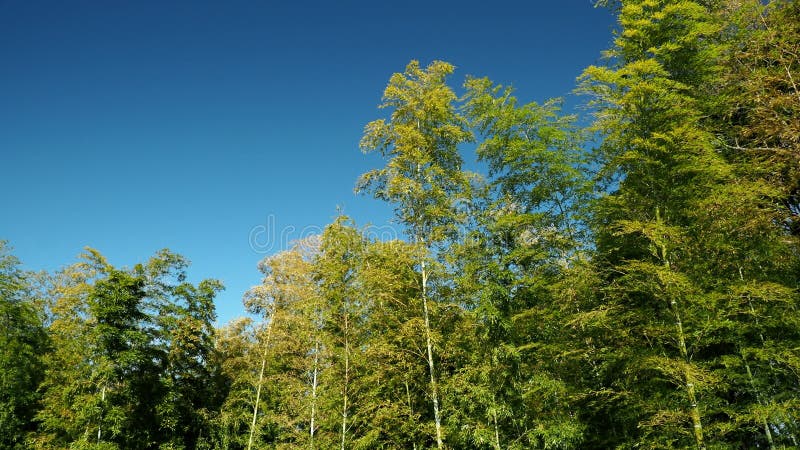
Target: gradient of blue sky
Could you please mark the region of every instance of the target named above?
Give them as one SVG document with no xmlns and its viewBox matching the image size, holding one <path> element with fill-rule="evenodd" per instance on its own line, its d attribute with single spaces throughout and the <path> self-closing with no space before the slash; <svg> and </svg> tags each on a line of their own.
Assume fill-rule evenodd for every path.
<svg viewBox="0 0 800 450">
<path fill-rule="evenodd" d="M 0 191 L 0 238 L 9 240 L 26 268 L 52 270 L 73 262 L 84 246 L 96 247 L 116 265 L 133 265 L 165 246 L 192 259 L 191 278 L 219 277 L 228 287 L 216 302 L 221 323 L 243 313 L 241 294 L 260 279 L 255 263 L 265 255 L 250 246 L 251 229 L 261 230 L 273 215 L 275 228 L 295 227 L 294 238 L 307 226 L 322 226 L 335 217 L 337 205 L 360 224 L 387 224 L 392 210 L 374 200 L 352 194 L 357 175 L 381 164 L 379 158 L 361 155 L 357 147 L 364 125 L 382 114 L 376 107 L 390 74 L 403 70 L 409 60 L 445 60 L 459 67 L 452 83 L 459 85 L 466 74 L 487 76 L 499 82 L 514 84 L 524 102 L 568 95 L 583 67 L 598 62 L 601 50 L 610 46 L 613 18 L 607 10 L 593 8 L 591 0 L 456 2 L 397 1 L 393 2 L 139 1 L 44 1 L 0 0 Z"/>
</svg>

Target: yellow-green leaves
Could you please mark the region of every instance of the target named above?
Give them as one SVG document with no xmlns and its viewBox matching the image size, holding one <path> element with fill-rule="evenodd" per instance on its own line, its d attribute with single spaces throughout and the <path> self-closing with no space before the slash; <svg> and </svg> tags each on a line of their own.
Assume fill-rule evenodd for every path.
<svg viewBox="0 0 800 450">
<path fill-rule="evenodd" d="M 403 73 L 397 73 L 392 76 L 384 93 L 382 107 L 391 110 L 389 119 L 380 119 L 367 124 L 360 146 L 364 152 L 379 152 L 386 160 L 386 167 L 363 174 L 357 183 L 356 192 L 369 192 L 376 197 L 394 204 L 398 220 L 407 226 L 412 237 L 426 242 L 439 242 L 450 233 L 457 214 L 455 203 L 462 197 L 468 183 L 468 177 L 462 172 L 459 145 L 473 140 L 463 118 L 456 111 L 456 95 L 445 81 L 455 68 L 446 62 L 435 61 L 423 70 L 417 61 L 411 61 Z"/>
</svg>

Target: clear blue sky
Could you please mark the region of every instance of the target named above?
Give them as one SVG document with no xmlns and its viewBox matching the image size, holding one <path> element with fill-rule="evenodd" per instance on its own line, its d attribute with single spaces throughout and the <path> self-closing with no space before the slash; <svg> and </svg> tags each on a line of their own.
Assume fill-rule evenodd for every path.
<svg viewBox="0 0 800 450">
<path fill-rule="evenodd" d="M 459 85 L 468 73 L 515 85 L 523 102 L 569 95 L 582 68 L 599 61 L 600 51 L 610 46 L 613 17 L 607 10 L 593 8 L 591 0 L 334 2 L 198 1 L 44 1 L 0 0 L 0 193 L 0 239 L 8 239 L 26 268 L 53 270 L 73 262 L 84 246 L 96 247 L 116 265 L 129 266 L 166 247 L 191 259 L 191 279 L 218 278 L 228 287 L 216 302 L 221 323 L 243 313 L 240 297 L 249 286 L 259 283 L 256 261 L 280 247 L 252 249 L 252 229 L 296 227 L 288 237 L 295 238 L 305 226 L 323 226 L 337 215 L 337 204 L 360 224 L 387 224 L 392 210 L 375 200 L 352 194 L 357 175 L 383 164 L 378 158 L 361 154 L 357 147 L 364 125 L 384 113 L 376 108 L 390 74 L 402 71 L 409 60 L 445 60 L 459 67 L 452 83 Z M 255 233 L 264 248 L 266 235 Z"/>
</svg>

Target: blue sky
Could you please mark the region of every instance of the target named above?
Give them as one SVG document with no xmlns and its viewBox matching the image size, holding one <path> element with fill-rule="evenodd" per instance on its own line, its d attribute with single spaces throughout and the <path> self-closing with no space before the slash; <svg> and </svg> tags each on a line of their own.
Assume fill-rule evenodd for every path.
<svg viewBox="0 0 800 450">
<path fill-rule="evenodd" d="M 458 87 L 467 73 L 514 85 L 522 102 L 569 95 L 582 68 L 599 62 L 600 52 L 611 45 L 613 21 L 610 11 L 593 8 L 591 0 L 459 2 L 373 2 L 139 1 L 72 2 L 0 0 L 0 193 L 0 239 L 7 239 L 28 270 L 53 270 L 73 262 L 85 245 L 97 248 L 117 266 L 131 265 L 166 247 L 191 259 L 191 279 L 218 278 L 228 287 L 217 300 L 220 323 L 242 314 L 241 297 L 246 288 L 259 282 L 258 260 L 285 245 L 265 241 L 271 230 L 289 240 L 332 221 L 340 207 L 360 224 L 386 225 L 392 210 L 378 201 L 352 194 L 355 180 L 361 173 L 383 164 L 377 156 L 363 156 L 357 147 L 364 124 L 385 114 L 376 108 L 389 77 L 415 58 L 424 65 L 437 58 L 458 66 L 452 83 Z"/>
</svg>

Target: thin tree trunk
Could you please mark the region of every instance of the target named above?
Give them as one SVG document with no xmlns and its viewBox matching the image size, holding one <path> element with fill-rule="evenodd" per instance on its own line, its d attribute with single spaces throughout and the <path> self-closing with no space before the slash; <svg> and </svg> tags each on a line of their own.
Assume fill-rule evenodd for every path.
<svg viewBox="0 0 800 450">
<path fill-rule="evenodd" d="M 438 396 L 438 387 L 436 381 L 432 347 L 431 330 L 430 326 L 428 305 L 427 296 L 427 274 L 424 259 L 421 262 L 422 288 L 422 294 L 425 330 L 426 335 L 427 357 L 430 375 L 431 394 L 434 412 L 435 425 L 437 444 L 437 448 L 441 450 L 443 446 L 441 426 L 441 419 Z"/>
<path fill-rule="evenodd" d="M 343 398 L 342 414 L 341 435 L 341 450 L 345 449 L 346 436 L 348 412 L 348 396 L 349 374 L 349 341 L 348 337 L 349 327 L 349 317 L 348 313 L 345 313 L 344 318 L 344 331 L 345 347 L 344 351 L 345 355 L 345 371 L 344 375 Z"/>
<path fill-rule="evenodd" d="M 685 334 L 683 328 L 679 306 L 676 300 L 673 297 L 670 301 L 670 306 L 674 315 L 680 353 L 684 363 L 684 381 L 688 399 L 690 404 L 690 413 L 693 425 L 693 433 L 698 450 L 705 450 L 702 420 L 696 396 L 695 385 L 695 380 L 689 368 L 690 361 L 685 340 Z M 666 245 L 662 243 L 660 247 L 663 264 L 667 270 L 671 270 L 667 252 Z M 656 211 L 656 219 L 660 224 L 661 218 L 659 209 L 657 206 Z"/>
<path fill-rule="evenodd" d="M 705 450 L 706 448 L 704 441 L 703 430 L 701 416 L 696 397 L 696 393 L 694 384 L 695 380 L 690 371 L 689 366 L 690 362 L 685 341 L 685 337 L 678 305 L 676 301 L 672 299 L 671 305 L 675 316 L 680 352 L 685 364 L 684 369 L 684 379 L 691 410 L 691 416 L 693 424 L 693 432 L 698 450 Z"/>
<path fill-rule="evenodd" d="M 764 406 L 764 402 L 760 393 L 755 384 L 751 369 L 746 359 L 743 349 L 741 352 L 741 356 L 745 366 L 748 377 L 749 382 L 755 394 L 757 400 L 760 405 Z M 761 424 L 763 427 L 766 439 L 771 450 L 775 450 L 775 447 L 770 427 L 768 421 L 764 417 Z"/>
<path fill-rule="evenodd" d="M 261 367 L 258 381 L 254 406 L 253 416 L 250 429 L 247 449 L 251 450 L 252 446 L 257 419 L 258 409 L 263 382 L 263 381 L 271 336 L 272 327 L 276 318 L 277 312 L 277 305 L 267 326 L 267 335 L 262 356 Z"/>
<path fill-rule="evenodd" d="M 101 411 L 101 416 L 99 419 L 97 436 L 97 440 L 98 444 L 101 442 L 101 438 L 102 418 L 102 409 Z M 106 386 L 104 384 L 101 391 L 101 402 L 104 403 L 105 401 Z"/>
<path fill-rule="evenodd" d="M 439 407 L 438 390 L 435 374 L 435 367 L 433 356 L 431 332 L 428 307 L 427 290 L 428 275 L 426 270 L 425 255 L 421 254 L 419 259 L 422 279 L 422 297 L 425 332 L 427 352 L 427 360 L 429 368 L 431 389 L 431 396 L 434 412 L 435 425 L 437 445 L 437 449 L 441 450 L 443 446 L 441 426 L 441 416 Z M 417 227 L 414 232 L 415 238 L 418 244 L 425 244 L 421 230 L 422 224 L 421 215 L 418 219 Z M 417 176 L 422 182 L 422 172 L 421 165 L 418 161 L 417 166 Z M 419 118 L 417 121 L 417 130 L 421 132 L 421 126 Z M 428 250 L 427 244 L 423 247 Z M 418 209 L 417 213 L 422 214 Z"/>
<path fill-rule="evenodd" d="M 753 389 L 757 400 L 760 405 L 764 406 L 764 400 L 756 386 L 749 363 L 747 362 L 744 351 L 740 350 L 743 362 L 745 366 L 751 388 Z M 775 448 L 771 431 L 768 421 L 765 418 L 762 423 L 764 430 L 770 449 L 774 450 Z M 749 294 L 747 299 L 750 311 L 754 319 L 756 326 L 759 330 L 759 335 L 762 345 L 766 342 L 761 332 L 760 325 L 751 301 Z M 739 267 L 739 273 L 740 281 L 744 282 L 743 272 L 741 267 Z"/>
<path fill-rule="evenodd" d="M 493 420 L 495 436 L 495 448 L 498 450 L 502 449 L 501 448 L 499 433 L 497 418 L 497 414 L 496 410 L 494 411 L 493 412 Z M 496 404 L 495 407 L 496 409 Z"/>
<path fill-rule="evenodd" d="M 766 406 L 765 400 L 756 386 L 749 363 L 748 363 L 743 349 L 740 351 L 743 363 L 744 362 L 749 382 L 759 404 L 763 406 Z M 765 339 L 761 330 L 759 321 L 755 311 L 749 293 L 747 298 L 749 309 L 758 330 L 761 343 L 763 348 L 765 343 Z M 767 441 L 771 450 L 775 449 L 774 441 L 769 423 L 765 417 L 762 423 Z M 744 283 L 743 271 L 741 265 L 738 269 L 740 281 Z M 772 362 L 770 362 L 770 366 L 772 369 Z M 790 433 L 791 438 L 795 437 Z"/>
<path fill-rule="evenodd" d="M 311 450 L 315 449 L 314 448 L 315 424 L 316 413 L 317 385 L 318 373 L 319 351 L 319 340 L 315 338 L 315 352 L 313 368 L 312 393 L 311 415 L 310 420 L 310 446 Z"/>
</svg>

